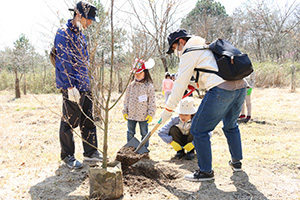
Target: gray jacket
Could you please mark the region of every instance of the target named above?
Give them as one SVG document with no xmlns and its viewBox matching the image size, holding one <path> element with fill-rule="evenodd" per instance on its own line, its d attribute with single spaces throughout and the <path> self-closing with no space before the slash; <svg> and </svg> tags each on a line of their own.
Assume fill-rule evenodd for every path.
<svg viewBox="0 0 300 200">
<path fill-rule="evenodd" d="M 179 116 L 175 116 L 177 117 L 170 118 L 172 119 L 159 130 L 158 134 L 164 142 L 169 143 L 173 141 L 173 139 L 171 135 L 169 135 L 169 131 L 172 126 L 174 125 L 178 127 L 181 131 L 183 135 L 188 135 L 190 131 L 191 125 L 191 120 L 188 120 L 190 121 L 184 123 L 184 122 L 181 121 Z"/>
</svg>

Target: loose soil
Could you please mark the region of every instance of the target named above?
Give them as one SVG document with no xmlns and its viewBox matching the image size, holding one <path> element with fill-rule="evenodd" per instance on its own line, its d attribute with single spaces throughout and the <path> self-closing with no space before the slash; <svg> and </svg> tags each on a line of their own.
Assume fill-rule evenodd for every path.
<svg viewBox="0 0 300 200">
<path fill-rule="evenodd" d="M 175 170 L 168 167 L 164 165 L 160 165 L 156 162 L 150 159 L 148 153 L 140 154 L 134 152 L 135 148 L 133 147 L 124 147 L 117 153 L 116 160 L 120 161 L 122 165 L 124 185 L 132 189 L 129 191 L 130 195 L 139 194 L 146 190 L 154 190 L 159 187 L 159 183 L 167 183 L 171 180 L 176 179 L 178 175 Z"/>
<path fill-rule="evenodd" d="M 123 172 L 127 171 L 129 167 L 133 165 L 135 163 L 142 159 L 149 159 L 149 155 L 148 153 L 140 154 L 134 152 L 135 148 L 133 147 L 122 147 L 117 153 L 116 160 L 121 162 L 122 166 L 122 168 Z"/>
</svg>

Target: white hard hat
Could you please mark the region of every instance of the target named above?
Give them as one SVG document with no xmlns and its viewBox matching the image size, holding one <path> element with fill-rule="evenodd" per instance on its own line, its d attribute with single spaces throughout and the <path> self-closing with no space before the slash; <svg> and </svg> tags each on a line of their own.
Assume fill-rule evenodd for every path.
<svg viewBox="0 0 300 200">
<path fill-rule="evenodd" d="M 181 114 L 195 114 L 197 110 L 196 109 L 193 98 L 191 97 L 187 97 L 183 99 L 182 99 L 179 104 L 175 110 L 176 113 Z"/>
</svg>

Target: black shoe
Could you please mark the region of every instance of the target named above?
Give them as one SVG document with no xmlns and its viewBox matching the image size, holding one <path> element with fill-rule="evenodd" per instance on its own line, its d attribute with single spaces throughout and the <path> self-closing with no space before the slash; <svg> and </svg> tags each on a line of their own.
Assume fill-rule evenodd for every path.
<svg viewBox="0 0 300 200">
<path fill-rule="evenodd" d="M 236 161 L 234 162 L 230 160 L 229 163 L 229 164 L 233 170 L 234 172 L 241 171 L 242 171 L 242 163 L 240 161 Z"/>
<path fill-rule="evenodd" d="M 186 161 L 187 160 L 191 160 L 194 159 L 195 156 L 194 149 L 188 152 L 187 153 L 185 156 Z"/>
<path fill-rule="evenodd" d="M 180 159 L 185 155 L 184 150 L 179 150 L 181 151 L 177 151 L 176 155 L 175 153 L 175 158 Z"/>
<path fill-rule="evenodd" d="M 214 179 L 214 172 L 213 170 L 210 172 L 209 173 L 201 171 L 199 169 L 194 172 L 195 173 L 185 175 L 185 177 L 184 177 L 186 180 L 194 182 L 209 181 Z"/>
</svg>

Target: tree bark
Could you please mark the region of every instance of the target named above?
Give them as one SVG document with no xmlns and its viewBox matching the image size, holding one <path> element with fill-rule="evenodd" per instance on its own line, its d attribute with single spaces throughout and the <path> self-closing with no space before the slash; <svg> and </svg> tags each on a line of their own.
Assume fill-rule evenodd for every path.
<svg viewBox="0 0 300 200">
<path fill-rule="evenodd" d="M 18 72 L 17 69 L 14 69 L 15 75 L 15 98 L 21 98 L 20 85 L 18 76 Z"/>
<path fill-rule="evenodd" d="M 163 66 L 165 70 L 165 72 L 168 72 L 168 68 L 167 61 L 166 57 L 162 57 L 161 60 L 163 64 Z"/>
<path fill-rule="evenodd" d="M 24 74 L 23 88 L 23 94 L 26 95 L 27 95 L 27 86 L 26 77 Z"/>
<path fill-rule="evenodd" d="M 296 82 L 295 78 L 296 80 L 295 75 L 295 68 L 293 65 L 291 68 L 292 73 L 291 80 L 291 92 L 294 93 L 296 92 L 296 87 L 295 84 L 296 86 Z"/>
</svg>

